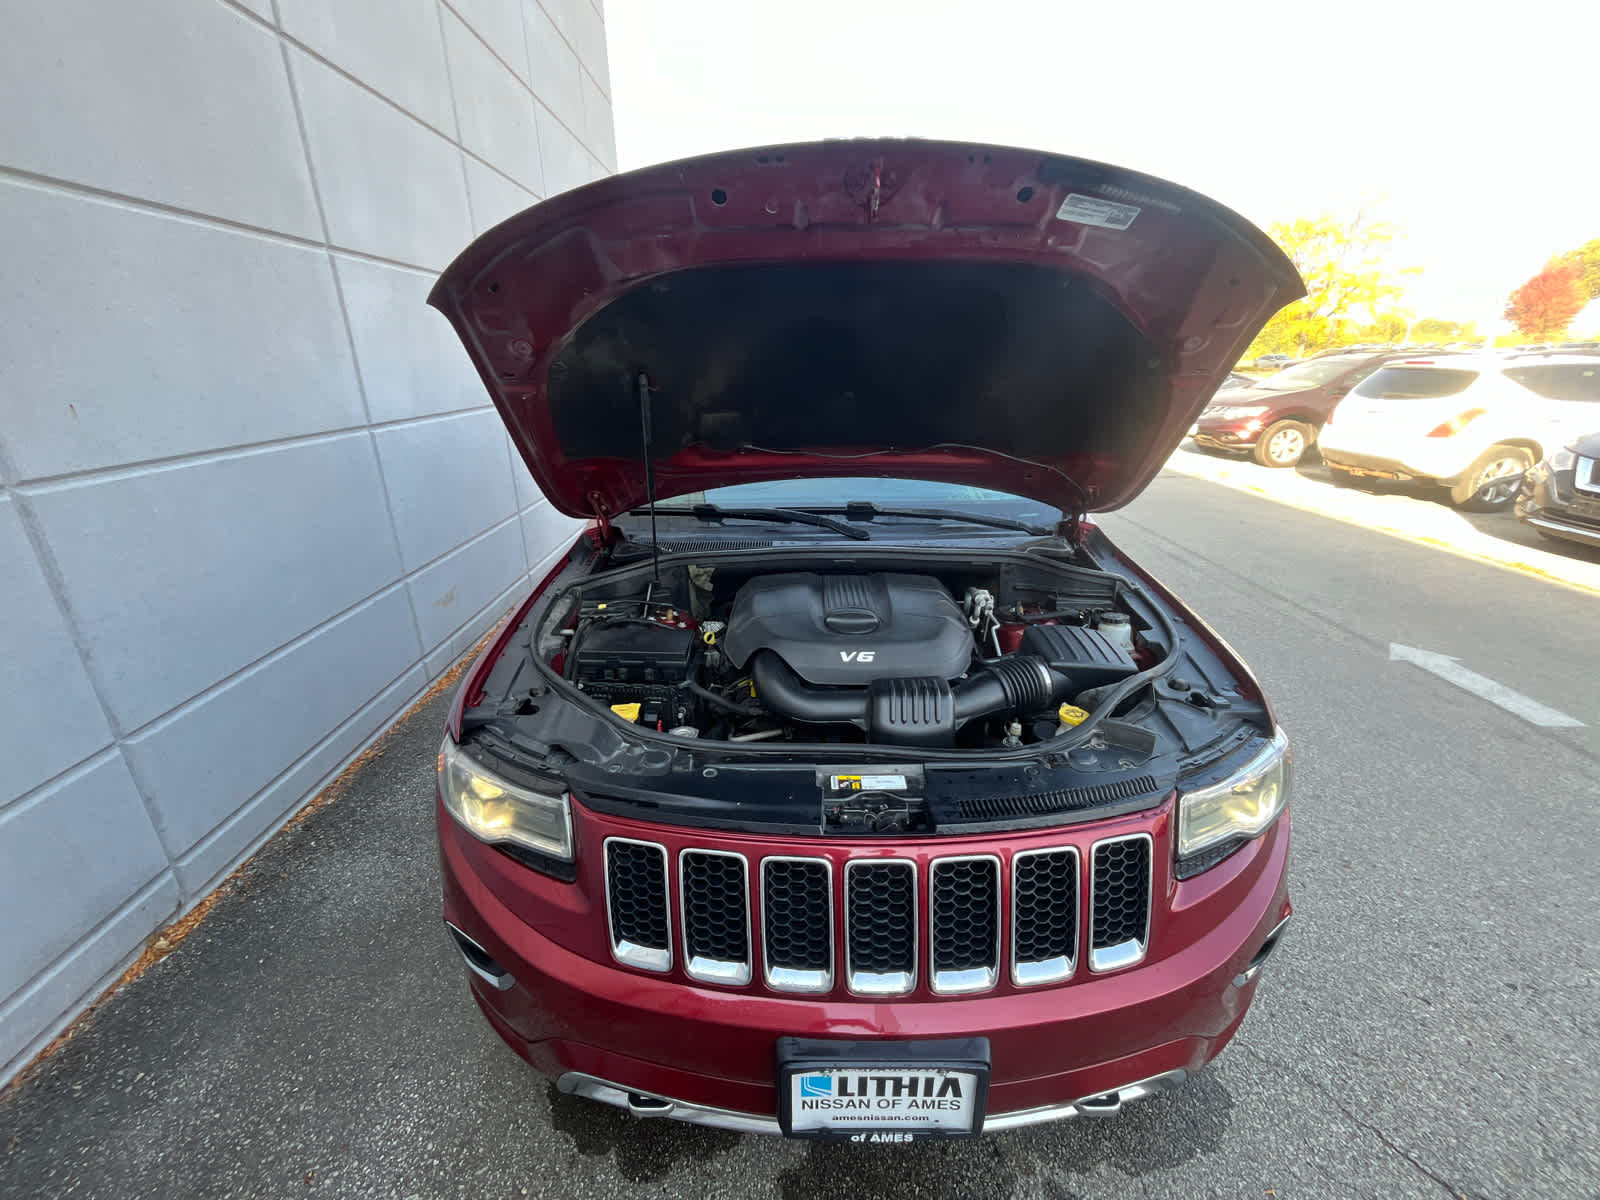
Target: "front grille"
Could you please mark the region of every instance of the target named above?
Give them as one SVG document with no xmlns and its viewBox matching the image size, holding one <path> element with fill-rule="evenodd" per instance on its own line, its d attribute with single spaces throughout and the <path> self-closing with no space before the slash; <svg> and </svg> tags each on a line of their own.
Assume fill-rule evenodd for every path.
<svg viewBox="0 0 1600 1200">
<path fill-rule="evenodd" d="M 947 994 L 989 990 L 997 983 L 999 962 L 1000 903 L 999 860 L 992 856 L 935 859 L 931 869 L 930 894 L 930 961 L 932 990 Z"/>
<path fill-rule="evenodd" d="M 771 857 L 762 862 L 762 924 L 766 983 L 777 990 L 797 992 L 823 992 L 831 989 L 833 981 L 833 911 L 831 866 L 826 859 Z"/>
<path fill-rule="evenodd" d="M 1092 851 L 1091 877 L 1090 970 L 1107 971 L 1132 965 L 1144 958 L 1149 930 L 1152 854 L 1151 838 L 1145 833 L 1097 842 Z"/>
<path fill-rule="evenodd" d="M 1069 978 L 1076 965 L 1079 912 L 1078 897 L 1079 860 L 1076 849 L 1066 848 L 1022 852 L 1012 858 L 1013 913 L 1012 979 L 1019 986 L 1034 986 Z"/>
<path fill-rule="evenodd" d="M 685 850 L 680 858 L 680 896 L 686 972 L 692 977 L 710 982 L 740 985 L 750 982 L 751 965 L 746 864 L 743 855 L 705 850 Z"/>
<path fill-rule="evenodd" d="M 1133 967 L 1147 955 L 1153 900 L 1153 840 L 1145 833 L 1106 839 L 1085 850 L 1069 845 L 1019 851 L 1007 860 L 994 854 L 949 856 L 928 860 L 925 888 L 911 858 L 840 856 L 842 888 L 830 857 L 776 855 L 751 861 L 740 853 L 692 847 L 677 851 L 677 879 L 672 881 L 667 849 L 656 843 L 612 836 L 603 842 L 608 938 L 615 959 L 631 967 L 666 973 L 680 960 L 685 974 L 695 981 L 739 987 L 753 983 L 758 922 L 763 983 L 775 993 L 829 994 L 842 977 L 848 992 L 867 997 L 901 996 L 915 991 L 925 964 L 929 990 L 940 995 L 974 994 L 996 988 L 1003 968 L 1019 989 L 1071 979 L 1083 958 L 1094 973 Z"/>
<path fill-rule="evenodd" d="M 668 971 L 672 961 L 665 848 L 657 844 L 611 837 L 605 842 L 606 894 L 612 953 L 621 963 L 656 971 Z"/>
<path fill-rule="evenodd" d="M 896 995 L 908 992 L 914 987 L 918 941 L 915 864 L 907 860 L 857 860 L 846 866 L 846 937 L 847 985 L 851 991 L 868 995 Z"/>
</svg>

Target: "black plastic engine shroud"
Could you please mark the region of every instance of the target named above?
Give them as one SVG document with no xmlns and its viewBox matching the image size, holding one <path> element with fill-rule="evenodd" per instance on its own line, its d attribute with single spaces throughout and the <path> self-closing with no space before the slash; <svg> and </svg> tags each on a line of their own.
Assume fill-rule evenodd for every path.
<svg viewBox="0 0 1600 1200">
<path fill-rule="evenodd" d="M 772 650 L 806 682 L 821 686 L 865 687 L 874 680 L 915 678 L 951 680 L 967 672 L 975 649 L 971 628 L 946 587 L 931 576 L 889 573 L 858 575 L 806 573 L 783 573 L 751 579 L 737 593 L 724 638 L 724 649 L 730 661 L 743 669 L 758 650 Z"/>
</svg>

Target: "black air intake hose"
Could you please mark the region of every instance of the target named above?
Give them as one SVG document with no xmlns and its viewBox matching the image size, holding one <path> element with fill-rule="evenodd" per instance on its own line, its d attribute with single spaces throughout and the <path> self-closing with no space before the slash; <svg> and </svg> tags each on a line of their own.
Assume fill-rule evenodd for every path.
<svg viewBox="0 0 1600 1200">
<path fill-rule="evenodd" d="M 1012 654 L 992 661 L 982 669 L 953 686 L 956 725 L 960 727 L 972 720 L 993 714 L 1032 711 L 1052 706 L 1057 695 L 1064 694 L 1071 683 L 1066 677 L 1054 671 L 1039 656 Z"/>
<path fill-rule="evenodd" d="M 1035 655 L 1011 654 L 986 664 L 984 668 L 952 686 L 941 680 L 914 681 L 932 689 L 947 690 L 953 710 L 952 730 L 978 718 L 1000 713 L 1032 711 L 1047 708 L 1070 689 L 1071 681 Z M 870 690 L 866 688 L 818 688 L 804 681 L 776 653 L 763 649 L 751 657 L 749 668 L 759 702 L 774 713 L 808 724 L 852 724 L 864 729 L 870 728 Z"/>
<path fill-rule="evenodd" d="M 749 669 L 759 703 L 776 714 L 810 724 L 854 724 L 864 729 L 867 725 L 867 690 L 863 688 L 818 688 L 802 680 L 779 655 L 770 650 L 759 650 L 750 658 Z"/>
</svg>

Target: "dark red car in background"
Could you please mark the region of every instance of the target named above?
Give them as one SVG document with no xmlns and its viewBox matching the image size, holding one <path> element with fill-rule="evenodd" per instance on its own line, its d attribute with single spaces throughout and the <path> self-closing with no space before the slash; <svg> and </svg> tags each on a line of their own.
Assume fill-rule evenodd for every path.
<svg viewBox="0 0 1600 1200">
<path fill-rule="evenodd" d="M 1224 388 L 1218 391 L 1190 431 L 1196 444 L 1210 449 L 1248 453 L 1263 466 L 1285 468 L 1295 466 L 1315 443 L 1318 433 L 1342 397 L 1385 363 L 1418 353 L 1414 351 L 1387 351 L 1326 354 L 1292 365 L 1245 388 Z"/>
<path fill-rule="evenodd" d="M 734 152 L 604 179 L 536 206 L 483 235 L 446 270 L 430 297 L 457 329 L 532 473 L 556 507 L 591 524 L 466 676 L 439 756 L 437 813 L 446 917 L 478 1004 L 501 1037 L 563 1090 L 653 1116 L 801 1137 L 896 1143 L 1117 1111 L 1124 1102 L 1179 1085 L 1218 1053 L 1239 1027 L 1287 918 L 1289 744 L 1257 682 L 1224 641 L 1086 519 L 1137 496 L 1270 314 L 1304 290 L 1288 259 L 1256 228 L 1198 193 L 1098 163 L 989 146 L 871 140 Z"/>
</svg>

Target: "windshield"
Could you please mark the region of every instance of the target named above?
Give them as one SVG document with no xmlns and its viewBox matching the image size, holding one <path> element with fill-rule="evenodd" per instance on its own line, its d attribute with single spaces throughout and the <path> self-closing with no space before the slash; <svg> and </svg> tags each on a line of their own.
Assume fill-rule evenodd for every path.
<svg viewBox="0 0 1600 1200">
<path fill-rule="evenodd" d="M 849 501 L 869 501 L 881 507 L 951 509 L 979 516 L 1004 518 L 1049 526 L 1062 519 L 1061 511 L 1040 501 L 969 485 L 910 479 L 871 477 L 824 477 L 780 480 L 721 487 L 674 498 L 672 504 L 712 503 L 721 507 L 780 507 L 842 509 Z"/>
<path fill-rule="evenodd" d="M 1339 377 L 1359 364 L 1362 360 L 1356 357 L 1337 357 L 1306 362 L 1287 367 L 1255 385 L 1259 389 L 1279 391 L 1298 390 L 1319 386 Z"/>
</svg>

